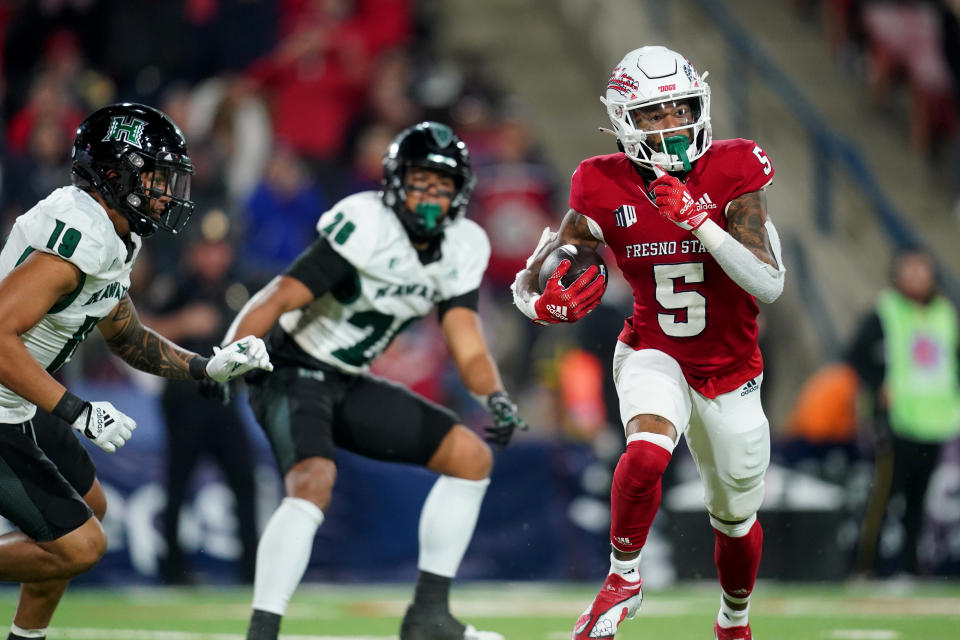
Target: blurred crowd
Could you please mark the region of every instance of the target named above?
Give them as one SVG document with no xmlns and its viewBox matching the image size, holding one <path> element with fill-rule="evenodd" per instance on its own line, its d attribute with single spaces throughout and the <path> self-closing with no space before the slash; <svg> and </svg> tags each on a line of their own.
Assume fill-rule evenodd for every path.
<svg viewBox="0 0 960 640">
<path fill-rule="evenodd" d="M 896 113 L 914 149 L 926 154 L 940 167 L 947 167 L 956 199 L 955 213 L 960 217 L 960 0 L 794 0 L 794 5 L 809 16 L 816 16 L 822 20 L 831 52 L 841 65 L 855 75 L 866 79 L 869 96 L 874 105 Z M 896 107 L 905 103 L 910 113 Z"/>
</svg>

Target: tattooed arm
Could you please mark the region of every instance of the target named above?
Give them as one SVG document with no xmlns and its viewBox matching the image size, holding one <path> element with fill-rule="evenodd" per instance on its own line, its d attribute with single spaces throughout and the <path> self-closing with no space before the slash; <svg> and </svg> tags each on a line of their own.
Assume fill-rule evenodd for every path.
<svg viewBox="0 0 960 640">
<path fill-rule="evenodd" d="M 134 368 L 163 377 L 181 379 L 198 379 L 204 376 L 204 368 L 208 359 L 191 351 L 185 350 L 142 324 L 131 299 L 128 295 L 123 297 L 110 314 L 98 323 L 98 327 L 105 339 L 110 350 Z"/>
<path fill-rule="evenodd" d="M 779 270 L 778 258 L 774 253 L 766 227 L 768 219 L 766 212 L 766 199 L 764 191 L 758 191 L 745 194 L 730 202 L 726 209 L 727 227 L 728 233 L 745 247 L 761 261 Z"/>
<path fill-rule="evenodd" d="M 693 232 L 730 278 L 748 293 L 765 303 L 771 303 L 779 297 L 783 289 L 785 269 L 782 261 L 779 236 L 771 220 L 766 216 L 765 197 L 762 191 L 746 193 L 730 202 L 726 209 L 727 231 L 709 219 Z"/>
</svg>

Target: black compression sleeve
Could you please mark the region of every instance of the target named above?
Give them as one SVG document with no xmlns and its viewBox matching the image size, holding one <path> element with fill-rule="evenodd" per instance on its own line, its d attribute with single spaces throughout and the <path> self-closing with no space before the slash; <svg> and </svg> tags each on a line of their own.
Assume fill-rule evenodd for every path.
<svg viewBox="0 0 960 640">
<path fill-rule="evenodd" d="M 438 303 L 438 318 L 441 320 L 446 312 L 455 307 L 465 307 L 474 311 L 478 311 L 479 289 L 475 289 L 471 291 L 449 299 L 443 300 Z"/>
<path fill-rule="evenodd" d="M 330 291 L 349 278 L 352 279 L 355 269 L 350 263 L 333 249 L 326 238 L 321 237 L 316 240 L 301 253 L 283 274 L 292 277 L 303 283 L 316 298 Z"/>
</svg>

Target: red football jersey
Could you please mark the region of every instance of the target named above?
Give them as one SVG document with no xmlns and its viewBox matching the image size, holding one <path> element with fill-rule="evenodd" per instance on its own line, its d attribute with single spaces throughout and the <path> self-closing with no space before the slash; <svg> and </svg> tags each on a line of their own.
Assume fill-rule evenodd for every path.
<svg viewBox="0 0 960 640">
<path fill-rule="evenodd" d="M 604 240 L 616 256 L 617 264 L 632 288 L 635 302 L 632 318 L 628 318 L 618 339 L 636 349 L 656 348 L 678 360 L 689 385 L 710 398 L 731 391 L 761 372 L 763 364 L 758 346 L 757 305 L 754 297 L 735 284 L 694 236 L 660 215 L 632 162 L 622 153 L 593 157 L 582 162 L 572 177 L 570 207 L 599 224 Z M 763 150 L 751 140 L 715 140 L 708 152 L 698 159 L 684 181 L 699 210 L 707 210 L 711 219 L 725 229 L 727 225 L 724 211 L 729 202 L 744 194 L 760 190 L 771 182 L 775 170 Z"/>
</svg>

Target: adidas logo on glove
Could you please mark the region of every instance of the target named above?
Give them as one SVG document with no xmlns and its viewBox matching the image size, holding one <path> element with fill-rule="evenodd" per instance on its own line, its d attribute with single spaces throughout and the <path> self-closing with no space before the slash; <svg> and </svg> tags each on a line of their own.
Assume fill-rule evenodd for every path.
<svg viewBox="0 0 960 640">
<path fill-rule="evenodd" d="M 547 304 L 546 308 L 549 313 L 560 320 L 567 321 L 568 306 L 552 305 Z"/>
</svg>

